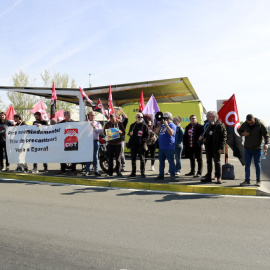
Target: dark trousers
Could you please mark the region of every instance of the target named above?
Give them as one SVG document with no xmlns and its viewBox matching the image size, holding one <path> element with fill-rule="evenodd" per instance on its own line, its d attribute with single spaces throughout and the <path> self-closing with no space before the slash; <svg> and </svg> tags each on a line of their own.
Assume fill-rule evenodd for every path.
<svg viewBox="0 0 270 270">
<path fill-rule="evenodd" d="M 6 167 L 10 166 L 9 165 L 7 153 L 6 148 L 6 142 L 4 142 L 0 144 L 0 167 L 2 167 L 3 169 L 4 165 L 4 160 L 3 156 L 5 152 L 6 162 Z"/>
<path fill-rule="evenodd" d="M 214 161 L 215 169 L 215 177 L 220 178 L 221 178 L 221 170 L 220 155 L 219 153 L 212 150 L 213 149 L 208 149 L 206 150 L 207 164 L 207 175 L 210 179 L 212 176 L 212 171 L 213 167 L 212 165 L 212 161 Z"/>
<path fill-rule="evenodd" d="M 115 158 L 116 162 L 116 171 L 117 173 L 120 172 L 121 168 L 121 161 L 122 149 L 122 145 L 120 144 L 116 145 L 108 144 L 107 146 L 107 150 L 109 162 L 108 171 L 109 174 L 113 174 L 113 161 Z"/>
<path fill-rule="evenodd" d="M 144 174 L 145 172 L 145 151 L 142 145 L 137 147 L 132 147 L 131 149 L 132 173 L 135 174 L 136 174 L 136 159 L 137 155 L 139 156 L 140 160 L 140 168 L 141 174 Z"/>
<path fill-rule="evenodd" d="M 62 173 L 63 172 L 67 171 L 66 170 L 67 164 L 65 163 L 60 163 Z M 75 172 L 76 170 L 76 163 L 71 163 L 71 168 L 72 172 Z"/>
<path fill-rule="evenodd" d="M 145 163 L 147 162 L 147 158 L 149 157 L 150 154 L 151 160 L 151 165 L 153 166 L 155 162 L 155 158 L 156 144 L 152 144 L 154 145 L 148 145 L 148 149 L 145 153 L 145 159 L 146 157 Z"/>
<path fill-rule="evenodd" d="M 192 174 L 193 173 L 195 173 L 195 159 L 196 159 L 198 164 L 198 168 L 197 173 L 201 175 L 202 173 L 203 166 L 202 157 L 202 148 L 200 147 L 186 147 L 185 150 L 187 152 L 185 152 L 189 159 L 190 159 L 190 165 Z"/>
<path fill-rule="evenodd" d="M 47 163 L 43 163 L 44 170 L 48 170 L 48 164 Z M 37 169 L 38 165 L 39 164 L 35 163 L 33 165 L 33 169 Z"/>
</svg>

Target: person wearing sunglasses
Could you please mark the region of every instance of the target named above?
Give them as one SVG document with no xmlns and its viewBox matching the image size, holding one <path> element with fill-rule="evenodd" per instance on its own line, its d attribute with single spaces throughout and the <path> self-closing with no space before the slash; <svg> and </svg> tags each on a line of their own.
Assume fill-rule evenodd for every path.
<svg viewBox="0 0 270 270">
<path fill-rule="evenodd" d="M 136 157 L 139 156 L 140 160 L 140 167 L 141 177 L 145 179 L 145 156 L 146 146 L 147 148 L 146 142 L 149 136 L 148 126 L 144 123 L 143 118 L 143 114 L 141 113 L 137 113 L 136 116 L 136 122 L 132 123 L 129 130 L 128 134 L 130 137 L 130 141 L 129 139 L 130 145 L 131 155 L 132 171 L 129 177 L 136 177 Z"/>
<path fill-rule="evenodd" d="M 245 181 L 239 185 L 244 186 L 250 185 L 250 169 L 252 157 L 253 157 L 256 170 L 256 186 L 260 186 L 261 182 L 261 156 L 262 142 L 262 138 L 264 138 L 264 151 L 267 151 L 268 147 L 269 139 L 269 134 L 265 126 L 259 119 L 255 118 L 252 114 L 248 114 L 245 121 L 238 130 L 238 132 L 241 136 L 245 136 L 244 149 L 245 147 Z"/>
</svg>

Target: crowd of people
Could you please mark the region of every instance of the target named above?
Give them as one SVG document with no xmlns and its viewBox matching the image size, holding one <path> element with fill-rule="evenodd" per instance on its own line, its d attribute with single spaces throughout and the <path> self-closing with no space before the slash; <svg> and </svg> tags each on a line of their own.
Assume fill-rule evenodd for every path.
<svg viewBox="0 0 270 270">
<path fill-rule="evenodd" d="M 156 148 L 158 150 L 159 170 L 158 175 L 154 180 L 164 180 L 165 174 L 169 175 L 172 182 L 178 181 L 177 177 L 181 174 L 182 164 L 181 160 L 183 148 L 186 156 L 190 161 L 190 172 L 184 175 L 189 177 L 200 178 L 200 182 L 211 182 L 216 180 L 218 184 L 222 184 L 221 175 L 222 174 L 220 157 L 225 148 L 227 137 L 226 127 L 219 120 L 217 113 L 214 111 L 208 111 L 204 125 L 199 124 L 195 115 L 191 115 L 189 119 L 191 123 L 186 126 L 185 131 L 181 126 L 181 117 L 177 116 L 174 118 L 170 112 L 165 112 L 161 120 L 154 125 L 155 119 L 143 115 L 140 111 L 136 115 L 136 120 L 130 126 L 127 133 L 126 128 L 128 121 L 128 117 L 120 107 L 120 114 L 110 114 L 107 122 L 103 127 L 99 122 L 95 120 L 95 111 L 90 111 L 86 119 L 93 128 L 93 162 L 87 162 L 85 169 L 85 176 L 90 176 L 90 164 L 93 163 L 94 175 L 101 176 L 98 169 L 99 165 L 99 158 L 100 137 L 105 136 L 106 131 L 113 128 L 119 133 L 116 138 L 107 141 L 108 164 L 108 172 L 107 176 L 113 176 L 114 171 L 118 177 L 123 177 L 122 173 L 125 169 L 126 161 L 124 152 L 125 142 L 125 136 L 129 136 L 128 146 L 131 154 L 131 173 L 128 177 L 136 177 L 137 170 L 136 165 L 137 156 L 140 161 L 140 174 L 142 178 L 146 178 L 145 167 L 147 160 L 151 161 L 151 170 L 155 171 Z M 238 131 L 240 135 L 245 137 L 245 181 L 240 185 L 244 186 L 250 184 L 250 168 L 252 157 L 256 168 L 256 185 L 260 187 L 261 175 L 261 166 L 260 159 L 262 143 L 264 138 L 264 150 L 268 151 L 269 135 L 266 128 L 260 120 L 249 114 L 244 122 Z M 20 115 L 16 114 L 13 122 L 6 119 L 6 113 L 0 112 L 0 170 L 9 171 L 9 165 L 6 144 L 6 129 L 10 126 L 16 126 L 27 125 L 22 119 Z M 48 125 L 48 122 L 43 120 L 40 111 L 34 114 L 35 120 L 32 125 Z M 59 124 L 69 122 L 74 122 L 71 118 L 71 113 L 67 110 L 64 114 L 65 119 L 60 122 L 53 121 L 49 124 Z M 203 177 L 203 161 L 202 157 L 203 149 L 203 145 L 205 146 L 207 165 L 207 172 Z M 24 163 L 19 163 L 17 167 L 16 171 L 28 172 L 28 166 Z M 66 174 L 67 164 L 61 162 L 59 174 Z M 70 165 L 73 176 L 77 174 L 75 162 Z M 37 164 L 34 162 L 32 172 L 37 174 L 38 170 Z M 169 166 L 169 170 L 165 173 L 165 162 L 167 159 Z M 43 163 L 44 172 L 48 171 L 48 163 Z M 6 163 L 4 170 L 4 154 Z"/>
</svg>

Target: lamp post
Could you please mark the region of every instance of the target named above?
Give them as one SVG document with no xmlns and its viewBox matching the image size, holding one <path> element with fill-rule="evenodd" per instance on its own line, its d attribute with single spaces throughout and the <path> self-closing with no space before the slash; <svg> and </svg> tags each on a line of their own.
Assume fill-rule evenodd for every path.
<svg viewBox="0 0 270 270">
<path fill-rule="evenodd" d="M 91 87 L 90 78 L 91 74 L 89 72 L 89 89 Z"/>
</svg>

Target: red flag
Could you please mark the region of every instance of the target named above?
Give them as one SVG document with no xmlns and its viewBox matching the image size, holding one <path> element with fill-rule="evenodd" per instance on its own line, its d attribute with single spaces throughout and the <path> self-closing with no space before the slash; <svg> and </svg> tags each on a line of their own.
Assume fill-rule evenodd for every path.
<svg viewBox="0 0 270 270">
<path fill-rule="evenodd" d="M 7 120 L 12 120 L 13 121 L 14 120 L 14 116 L 16 113 L 16 112 L 13 107 L 12 104 L 11 104 L 7 110 L 6 112 L 6 116 Z"/>
<path fill-rule="evenodd" d="M 97 111 L 101 113 L 106 116 L 106 112 L 102 103 L 100 99 L 98 99 L 97 105 L 94 110 L 95 111 Z"/>
<path fill-rule="evenodd" d="M 141 92 L 139 106 L 139 112 L 142 112 L 143 111 L 145 107 L 144 100 L 143 89 Z"/>
<path fill-rule="evenodd" d="M 46 111 L 45 107 L 42 101 L 40 100 L 35 106 L 31 111 L 30 109 L 30 113 L 40 112 L 43 119 L 43 120 L 47 121 L 49 120 L 48 115 Z"/>
<path fill-rule="evenodd" d="M 79 87 L 80 92 L 83 100 L 86 101 L 88 101 L 89 102 L 91 106 L 95 106 L 95 105 L 91 99 L 89 99 L 89 98 L 81 87 Z"/>
<path fill-rule="evenodd" d="M 54 118 L 55 117 L 56 105 L 57 97 L 55 87 L 54 81 L 53 83 L 52 89 L 51 104 L 51 112 L 50 119 Z"/>
<path fill-rule="evenodd" d="M 108 106 L 108 113 L 109 115 L 113 113 L 114 113 L 113 102 L 112 97 L 111 84 L 109 87 L 109 91 Z"/>
<path fill-rule="evenodd" d="M 59 120 L 59 122 L 63 120 L 64 120 L 65 116 L 64 118 L 64 111 L 66 110 L 62 110 L 55 112 L 55 116 L 52 118 L 50 118 L 56 121 Z"/>
<path fill-rule="evenodd" d="M 226 127 L 227 133 L 227 143 L 233 151 L 233 156 L 238 157 L 243 166 L 245 164 L 244 157 L 244 149 L 242 141 L 242 136 L 241 138 L 237 130 L 240 126 L 240 122 L 239 117 L 238 110 L 236 102 L 235 95 L 232 95 L 229 100 L 227 100 L 218 112 L 218 116 L 219 116 L 221 122 L 223 122 Z"/>
</svg>

